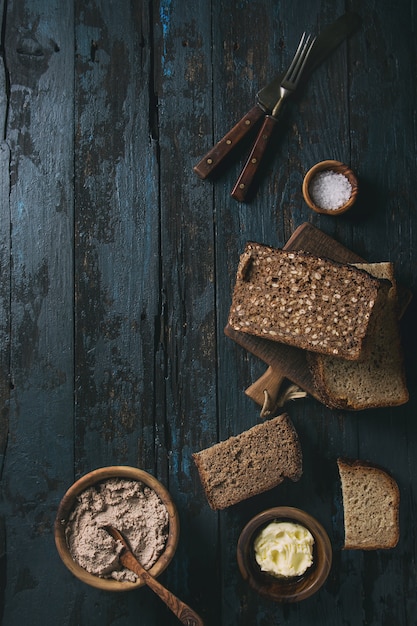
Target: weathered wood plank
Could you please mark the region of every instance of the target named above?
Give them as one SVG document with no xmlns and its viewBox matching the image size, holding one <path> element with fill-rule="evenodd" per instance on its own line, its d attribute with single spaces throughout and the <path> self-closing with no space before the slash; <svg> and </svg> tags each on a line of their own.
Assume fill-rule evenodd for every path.
<svg viewBox="0 0 417 626">
<path fill-rule="evenodd" d="M 7 3 L 5 38 L 9 104 L 5 138 L 11 154 L 10 163 L 3 159 L 2 175 L 10 180 L 10 193 L 1 197 L 10 200 L 9 217 L 2 225 L 10 237 L 12 267 L 9 286 L 10 320 L 10 414 L 2 486 L 5 499 L 7 564 L 3 619 L 5 624 L 39 623 L 48 621 L 48 598 L 52 581 L 63 573 L 61 564 L 51 551 L 52 531 L 57 506 L 63 490 L 73 477 L 73 318 L 72 232 L 73 228 L 72 146 L 73 100 L 72 82 L 67 79 L 73 75 L 73 38 L 67 24 L 72 24 L 72 6 L 40 1 L 28 3 Z M 63 586 L 55 587 L 54 620 L 65 621 L 68 597 Z"/>
<path fill-rule="evenodd" d="M 155 419 L 156 407 L 164 400 L 156 396 L 155 376 L 158 365 L 156 353 L 159 349 L 162 300 L 160 285 L 160 214 L 158 194 L 158 132 L 154 99 L 152 14 L 147 3 L 75 2 L 77 60 L 75 68 L 76 85 L 75 188 L 75 273 L 76 295 L 75 325 L 76 367 L 76 470 L 79 475 L 97 467 L 116 464 L 139 466 L 168 484 L 168 456 L 164 433 L 160 434 Z M 166 609 L 153 595 L 144 593 L 134 598 L 123 598 L 118 607 L 113 597 L 92 592 L 101 606 L 101 614 L 96 616 L 94 604 L 82 601 L 85 591 L 80 584 L 77 593 L 77 618 L 82 623 L 100 623 L 108 613 L 118 617 L 128 613 L 128 604 L 133 602 L 133 613 L 139 613 L 145 624 L 157 618 L 163 623 Z"/>
<path fill-rule="evenodd" d="M 3 474 L 3 467 L 8 438 L 9 420 L 10 376 L 10 225 L 10 207 L 9 203 L 10 183 L 9 176 L 10 150 L 5 140 L 5 129 L 8 107 L 8 87 L 4 63 L 4 55 L 2 53 L 0 67 L 0 126 L 1 132 L 0 155 L 0 221 L 1 225 L 0 232 L 0 479 Z M 1 509 L 0 521 L 0 606 L 4 606 L 7 565 L 6 520 Z M 4 3 L 0 2 L 0 16 L 4 17 Z M 4 42 L 2 41 L 2 50 L 4 50 Z"/>
<path fill-rule="evenodd" d="M 115 3 L 83 3 L 76 3 L 76 159 L 75 182 L 76 218 L 75 262 L 76 296 L 76 329 L 77 473 L 84 473 L 95 466 L 108 464 L 117 459 L 122 464 L 143 464 L 143 469 L 155 469 L 157 451 L 154 447 L 153 403 L 154 353 L 159 313 L 159 228 L 156 149 L 149 118 L 151 88 L 151 36 L 146 6 L 124 3 L 122 8 Z"/>
<path fill-rule="evenodd" d="M 4 139 L 8 108 L 8 87 L 3 56 L 0 67 L 0 128 L 2 133 L 0 147 L 0 219 L 2 226 L 0 233 L 0 400 L 1 404 L 0 419 L 0 474 L 3 465 L 4 453 L 7 444 L 8 428 L 8 413 L 10 386 L 10 276 L 10 207 L 9 202 L 10 184 L 9 175 L 10 153 L 9 146 Z M 3 3 L 0 3 L 0 14 L 3 15 Z"/>
<path fill-rule="evenodd" d="M 181 2 L 162 2 L 159 8 L 155 71 L 159 116 L 161 231 L 161 291 L 164 296 L 163 342 L 156 391 L 157 397 L 164 397 L 165 404 L 156 415 L 156 422 L 168 445 L 170 488 L 180 509 L 181 537 L 177 557 L 167 573 L 167 580 L 171 588 L 198 611 L 208 623 L 218 622 L 221 609 L 221 594 L 218 586 L 217 515 L 210 511 L 191 458 L 192 453 L 211 443 L 218 438 L 216 353 L 215 280 L 215 219 L 213 197 L 208 188 L 200 185 L 192 170 L 201 145 L 200 128 L 208 122 L 212 106 L 210 86 L 212 71 L 212 5 L 203 1 L 188 4 Z M 207 603 L 207 588 L 215 589 Z"/>
</svg>

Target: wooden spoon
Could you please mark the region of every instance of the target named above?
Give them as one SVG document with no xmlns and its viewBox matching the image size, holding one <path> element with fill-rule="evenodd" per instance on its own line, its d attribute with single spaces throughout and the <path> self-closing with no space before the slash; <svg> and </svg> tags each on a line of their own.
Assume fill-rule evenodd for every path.
<svg viewBox="0 0 417 626">
<path fill-rule="evenodd" d="M 122 565 L 132 571 L 142 579 L 146 585 L 152 589 L 164 602 L 178 618 L 181 622 L 187 626 L 204 626 L 202 619 L 198 616 L 196 612 L 183 602 L 167 589 L 148 572 L 135 557 L 130 548 L 128 543 L 120 531 L 110 525 L 103 527 L 114 539 L 121 542 L 123 548 L 119 556 L 120 561 Z"/>
</svg>

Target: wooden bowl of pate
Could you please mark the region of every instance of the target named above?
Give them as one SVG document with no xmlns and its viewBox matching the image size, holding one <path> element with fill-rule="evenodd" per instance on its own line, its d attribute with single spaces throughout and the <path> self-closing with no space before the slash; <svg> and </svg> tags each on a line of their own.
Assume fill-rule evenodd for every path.
<svg viewBox="0 0 417 626">
<path fill-rule="evenodd" d="M 176 507 L 167 489 L 154 477 L 141 469 L 125 466 L 110 466 L 95 470 L 83 476 L 70 487 L 61 500 L 55 520 L 54 533 L 57 550 L 63 562 L 73 575 L 86 584 L 105 591 L 124 591 L 136 589 L 144 584 L 137 576 L 120 565 L 118 555 L 118 543 L 102 528 L 108 524 L 115 526 L 127 539 L 133 552 L 152 576 L 157 577 L 167 568 L 175 553 L 179 537 L 179 521 Z"/>
</svg>

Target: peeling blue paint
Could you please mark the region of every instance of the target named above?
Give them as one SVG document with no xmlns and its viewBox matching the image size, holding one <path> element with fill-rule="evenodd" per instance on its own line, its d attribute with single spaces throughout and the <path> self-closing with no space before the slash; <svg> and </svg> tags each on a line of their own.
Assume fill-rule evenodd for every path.
<svg viewBox="0 0 417 626">
<path fill-rule="evenodd" d="M 171 7 L 172 3 L 171 0 L 161 1 L 160 10 L 160 18 L 162 29 L 164 40 L 169 33 L 170 21 Z"/>
<path fill-rule="evenodd" d="M 20 199 L 17 203 L 18 214 L 21 216 L 25 211 L 25 205 L 23 201 L 21 200 Z"/>
<path fill-rule="evenodd" d="M 160 9 L 160 19 L 162 31 L 163 45 L 163 50 L 161 62 L 162 62 L 163 73 L 165 77 L 171 77 L 173 73 L 169 63 L 167 60 L 167 56 L 166 41 L 169 35 L 171 22 L 172 4 L 172 0 L 166 0 L 161 2 Z"/>
</svg>

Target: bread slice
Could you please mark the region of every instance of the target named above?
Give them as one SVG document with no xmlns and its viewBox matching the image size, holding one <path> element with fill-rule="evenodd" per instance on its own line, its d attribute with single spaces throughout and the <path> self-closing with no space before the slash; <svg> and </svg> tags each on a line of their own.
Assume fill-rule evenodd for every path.
<svg viewBox="0 0 417 626">
<path fill-rule="evenodd" d="M 209 505 L 213 510 L 222 509 L 274 487 L 287 478 L 297 482 L 302 474 L 302 453 L 297 433 L 287 414 L 282 414 L 255 426 L 250 429 L 199 452 L 193 454 L 193 459 L 197 467 Z"/>
<path fill-rule="evenodd" d="M 319 353 L 334 355 L 350 360 L 357 360 L 361 355 L 367 333 L 369 322 L 378 294 L 384 283 L 365 272 L 348 264 L 342 264 L 306 253 L 281 250 L 255 243 L 247 243 L 239 263 L 228 323 L 235 330 L 280 342 Z"/>
<path fill-rule="evenodd" d="M 338 459 L 338 468 L 341 481 L 344 515 L 345 538 L 344 549 L 359 549 L 366 550 L 395 548 L 399 540 L 399 513 L 400 495 L 398 486 L 394 479 L 384 470 L 361 461 L 349 461 Z"/>
<path fill-rule="evenodd" d="M 387 263 L 361 264 L 356 266 L 367 271 L 376 277 L 390 280 L 391 286 L 386 296 L 380 299 L 374 314 L 374 324 L 367 339 L 367 349 L 363 358 L 356 362 L 349 361 L 325 355 L 309 354 L 308 361 L 316 389 L 323 403 L 333 409 L 364 410 L 362 409 L 402 405 L 409 400 L 398 320 L 399 313 L 393 263 Z"/>
</svg>

